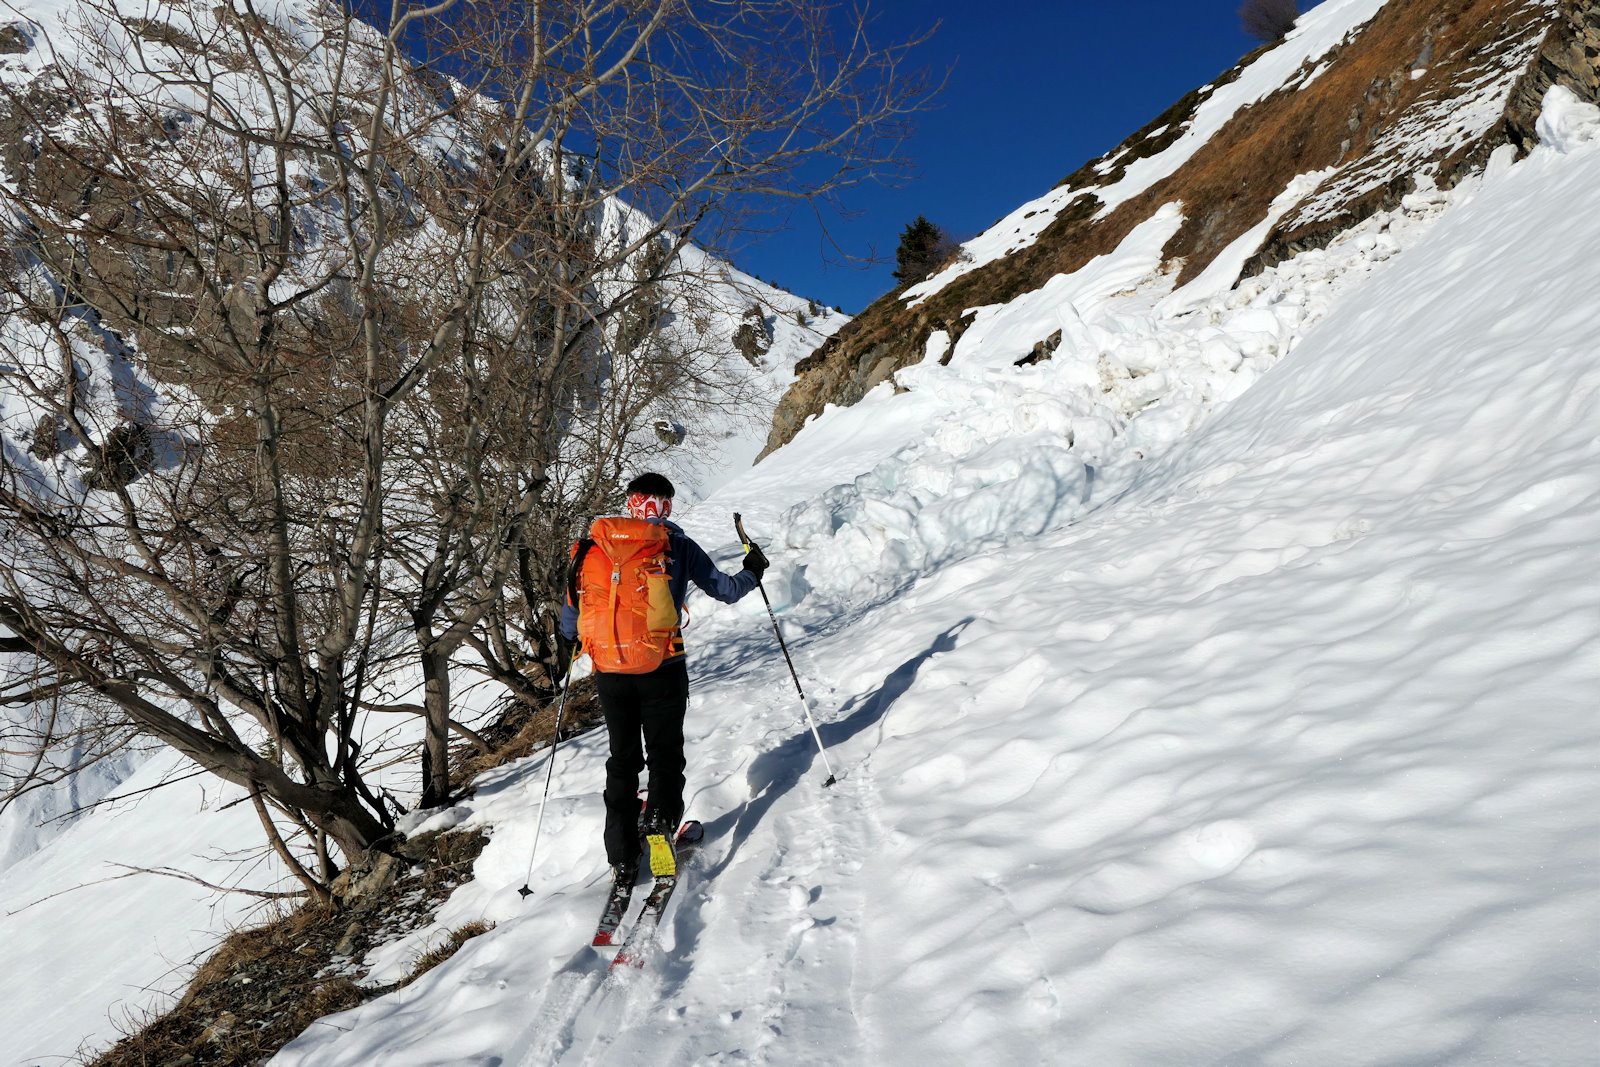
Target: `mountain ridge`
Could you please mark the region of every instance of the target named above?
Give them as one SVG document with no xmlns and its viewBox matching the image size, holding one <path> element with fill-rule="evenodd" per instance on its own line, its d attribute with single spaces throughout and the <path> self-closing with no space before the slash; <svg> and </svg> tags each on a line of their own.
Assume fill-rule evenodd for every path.
<svg viewBox="0 0 1600 1067">
<path fill-rule="evenodd" d="M 1283 211 L 1247 255 L 1240 275 L 1247 277 L 1296 252 L 1316 249 L 1375 212 L 1395 206 L 1423 174 L 1442 189 L 1481 167 L 1496 147 L 1508 143 L 1526 151 L 1545 89 L 1560 83 L 1588 102 L 1600 99 L 1600 5 L 1591 0 L 1393 0 L 1339 0 L 1311 9 L 1284 42 L 1258 49 L 1212 83 L 1192 92 L 1109 152 L 1077 169 L 1044 197 L 1022 206 L 963 247 L 965 255 L 927 280 L 889 292 L 797 366 L 797 378 L 780 404 L 763 454 L 769 454 L 828 404 L 849 404 L 923 357 L 929 336 L 939 330 L 959 341 L 972 309 L 1011 301 L 1115 248 L 1133 227 L 1168 202 L 1181 202 L 1186 219 L 1161 252 L 1179 285 L 1201 273 L 1224 249 L 1256 227 L 1292 178 L 1312 172 L 1324 174 L 1319 186 Z M 1187 152 L 1181 141 L 1211 100 L 1243 88 L 1242 101 L 1225 110 Z M 1130 166 L 1147 168 L 1130 192 L 1126 178 Z M 1168 157 L 1167 174 L 1148 173 Z"/>
</svg>

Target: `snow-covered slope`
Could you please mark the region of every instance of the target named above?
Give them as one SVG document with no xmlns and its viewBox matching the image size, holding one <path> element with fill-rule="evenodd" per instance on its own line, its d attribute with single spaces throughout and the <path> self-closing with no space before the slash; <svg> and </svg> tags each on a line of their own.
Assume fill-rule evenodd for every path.
<svg viewBox="0 0 1600 1067">
<path fill-rule="evenodd" d="M 1348 270 L 1328 271 L 1330 252 L 1285 265 L 1301 282 L 1205 304 L 1237 348 L 1227 301 L 1238 298 L 1306 339 L 1251 390 L 1154 463 L 1107 444 L 1068 394 L 1018 393 L 1008 361 L 967 370 L 947 388 L 932 362 L 901 397 L 882 389 L 854 408 L 834 410 L 690 515 L 691 530 L 732 559 L 726 512 L 738 507 L 777 547 L 772 587 L 841 781 L 829 791 L 759 603 L 700 608 L 690 644 L 698 682 L 689 717 L 692 810 L 711 837 L 644 974 L 612 980 L 584 942 L 603 898 L 599 796 L 604 741 L 588 736 L 561 750 L 530 901 L 519 901 L 545 757 L 495 771 L 471 803 L 436 815 L 432 825 L 493 824 L 494 838 L 438 928 L 486 917 L 499 924 L 412 987 L 311 1027 L 275 1064 L 606 1063 L 1591 1063 L 1600 948 L 1595 696 L 1600 690 L 1600 592 L 1591 568 L 1600 534 L 1595 248 L 1600 248 L 1600 114 L 1555 89 L 1534 154 L 1412 208 L 1434 219 L 1390 249 L 1379 234 L 1352 235 Z M 1183 346 L 1182 324 L 1119 290 L 1086 295 L 1088 329 L 1123 325 L 1169 355 Z M 1326 317 L 1283 318 L 1324 282 Z M 1092 475 L 1064 455 L 1082 442 L 1105 451 Z M 1154 448 L 1179 438 L 1157 418 L 1143 431 Z"/>
<path fill-rule="evenodd" d="M 697 302 L 705 308 L 704 334 L 730 340 L 747 323 L 763 349 L 748 357 L 727 350 L 720 361 L 735 385 L 739 403 L 724 403 L 684 417 L 694 427 L 681 445 L 659 457 L 655 464 L 672 478 L 684 503 L 699 501 L 751 466 L 764 444 L 773 411 L 793 379 L 795 365 L 850 320 L 843 312 L 767 284 L 692 246 L 684 251 L 684 274 L 704 281 Z"/>
<path fill-rule="evenodd" d="M 720 452 L 677 468 L 691 531 L 732 565 L 731 510 L 741 510 L 778 562 L 767 578 L 841 782 L 828 791 L 760 602 L 694 606 L 689 806 L 712 836 L 665 929 L 666 952 L 636 981 L 609 981 L 586 941 L 604 894 L 599 832 L 604 739 L 587 735 L 561 750 L 529 902 L 519 900 L 546 762 L 539 756 L 489 774 L 472 800 L 411 827 L 492 826 L 493 842 L 433 926 L 369 956 L 365 979 L 384 982 L 452 928 L 485 917 L 499 925 L 411 987 L 313 1027 L 278 1059 L 289 1064 L 1037 1062 L 1150 1063 L 1581 1063 L 1592 1058 L 1600 947 L 1593 694 L 1600 689 L 1600 593 L 1591 574 L 1600 516 L 1594 423 L 1600 151 L 1594 111 L 1555 93 L 1531 158 L 1499 151 L 1484 176 L 1442 193 L 1423 174 L 1413 193 L 1329 242 L 1233 285 L 1266 231 L 1329 178 L 1321 169 L 1292 178 L 1267 213 L 1182 287 L 1162 251 L 1195 207 L 1163 202 L 1100 256 L 962 317 L 960 337 L 932 328 L 922 358 L 849 408 L 828 410 L 754 470 L 737 470 L 758 443 L 747 420 L 714 426 Z M 49 845 L 0 872 L 0 1064 L 39 1064 L 114 1037 L 113 1021 L 169 1003 L 191 958 L 251 904 L 150 875 L 73 890 L 135 863 L 269 885 L 270 870 L 239 871 L 222 854 L 256 838 L 248 808 L 187 782 L 50 827 Z M 743 322 L 748 298 L 773 338 L 750 389 L 773 398 L 813 340 L 795 317 L 812 311 L 731 271 L 724 335 Z M 1375 9 L 1370 0 L 1328 0 L 1294 37 L 1302 86 L 1323 75 L 1315 62 Z M 1239 108 L 1280 87 L 1232 83 L 1213 97 Z M 141 767 L 119 794 L 184 771 L 171 760 Z M 1160 154 L 1133 161 L 1120 181 L 1152 176 Z M 1178 138 L 1179 168 L 1206 147 Z"/>
<path fill-rule="evenodd" d="M 0 872 L 0 959 L 0 1063 L 8 1067 L 63 1062 L 78 1052 L 100 1049 L 170 1004 L 194 966 L 210 952 L 226 930 L 263 914 L 263 899 L 242 894 L 221 894 L 187 878 L 256 891 L 277 886 L 277 865 L 251 846 L 262 832 L 243 790 L 211 781 L 173 753 L 157 753 L 106 789 L 128 799 L 97 807 Z"/>
</svg>

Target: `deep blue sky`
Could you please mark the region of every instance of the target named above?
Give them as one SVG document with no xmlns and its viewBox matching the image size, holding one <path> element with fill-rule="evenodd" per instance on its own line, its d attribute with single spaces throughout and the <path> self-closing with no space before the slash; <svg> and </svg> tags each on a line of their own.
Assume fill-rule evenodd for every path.
<svg viewBox="0 0 1600 1067">
<path fill-rule="evenodd" d="M 947 86 L 930 110 L 918 116 L 906 153 L 916 166 L 913 178 L 899 188 L 861 187 L 845 192 L 842 202 L 853 217 L 826 219 L 833 238 L 852 256 L 878 256 L 871 267 L 841 263 L 837 252 L 827 248 L 810 207 L 780 208 L 779 232 L 753 237 L 733 255 L 738 267 L 795 292 L 856 313 L 892 286 L 893 253 L 901 228 L 921 212 L 961 240 L 974 236 L 1020 203 L 1042 194 L 1079 165 L 1118 143 L 1189 90 L 1222 73 L 1255 45 L 1238 27 L 1237 0 L 1099 0 L 875 0 L 879 40 L 910 39 L 938 20 L 942 25 L 921 50 L 921 63 L 936 68 L 953 67 Z"/>
</svg>

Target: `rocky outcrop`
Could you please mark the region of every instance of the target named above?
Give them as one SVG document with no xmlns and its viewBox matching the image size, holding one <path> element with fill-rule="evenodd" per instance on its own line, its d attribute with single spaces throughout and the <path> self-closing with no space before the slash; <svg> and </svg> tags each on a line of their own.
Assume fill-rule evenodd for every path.
<svg viewBox="0 0 1600 1067">
<path fill-rule="evenodd" d="M 0 24 L 0 55 L 17 54 L 26 53 L 32 46 L 31 38 L 24 25 L 13 23 Z"/>
<path fill-rule="evenodd" d="M 773 328 L 760 306 L 751 306 L 746 311 L 731 340 L 733 347 L 754 367 L 761 367 L 763 358 L 770 349 L 773 339 Z"/>
<path fill-rule="evenodd" d="M 935 330 L 944 329 L 954 341 L 965 325 L 938 318 L 927 310 L 901 309 L 898 289 L 874 303 L 809 356 L 796 364 L 796 380 L 778 404 L 763 456 L 792 439 L 811 415 L 820 412 L 826 404 L 852 405 L 897 370 L 923 359 L 928 338 Z"/>
<path fill-rule="evenodd" d="M 1390 120 L 1366 136 L 1366 147 L 1327 178 L 1313 195 L 1280 220 L 1243 271 L 1247 277 L 1305 250 L 1324 247 L 1340 234 L 1376 212 L 1393 209 L 1414 187 L 1417 174 L 1427 173 L 1439 188 L 1447 188 L 1482 167 L 1495 149 L 1508 143 L 1524 153 L 1536 139 L 1535 127 L 1546 89 L 1563 84 L 1585 99 L 1597 100 L 1596 36 L 1600 36 L 1600 0 L 1568 0 L 1558 5 L 1531 0 L 1508 8 L 1503 21 L 1473 24 L 1445 6 L 1423 25 L 1422 48 L 1408 70 L 1392 70 L 1372 86 L 1369 93 L 1401 103 Z M 1451 136 L 1452 126 L 1475 113 L 1481 116 L 1466 136 Z M 1359 130 L 1364 123 L 1359 109 L 1351 109 L 1350 127 Z M 1406 81 L 1418 83 L 1414 92 L 1402 92 Z"/>
<path fill-rule="evenodd" d="M 1535 126 L 1546 91 L 1553 85 L 1564 85 L 1586 101 L 1600 103 L 1600 0 L 1566 0 L 1561 9 L 1561 18 L 1543 43 L 1530 67 L 1513 92 L 1506 114 L 1507 134 L 1520 146 L 1536 140 Z"/>
<path fill-rule="evenodd" d="M 147 427 L 137 423 L 126 423 L 112 430 L 101 445 L 94 449 L 92 462 L 84 476 L 84 483 L 89 489 L 110 490 L 126 486 L 154 467 L 154 447 L 151 433 Z"/>
</svg>

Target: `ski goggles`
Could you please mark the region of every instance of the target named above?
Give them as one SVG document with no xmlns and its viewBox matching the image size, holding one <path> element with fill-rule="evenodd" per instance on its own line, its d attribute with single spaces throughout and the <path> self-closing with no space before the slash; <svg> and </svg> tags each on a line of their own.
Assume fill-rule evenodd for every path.
<svg viewBox="0 0 1600 1067">
<path fill-rule="evenodd" d="M 671 498 L 640 493 L 632 493 L 627 498 L 626 505 L 629 516 L 636 519 L 664 519 L 670 516 L 672 508 Z"/>
</svg>

